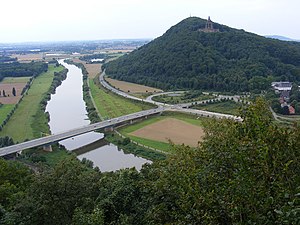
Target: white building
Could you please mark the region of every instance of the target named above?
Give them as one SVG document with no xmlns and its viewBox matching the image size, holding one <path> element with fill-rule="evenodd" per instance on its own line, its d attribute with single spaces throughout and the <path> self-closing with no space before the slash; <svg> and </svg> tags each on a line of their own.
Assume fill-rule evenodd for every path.
<svg viewBox="0 0 300 225">
<path fill-rule="evenodd" d="M 275 91 L 277 93 L 286 92 L 290 92 L 292 88 L 292 83 L 290 82 L 272 82 L 271 85 Z"/>
</svg>

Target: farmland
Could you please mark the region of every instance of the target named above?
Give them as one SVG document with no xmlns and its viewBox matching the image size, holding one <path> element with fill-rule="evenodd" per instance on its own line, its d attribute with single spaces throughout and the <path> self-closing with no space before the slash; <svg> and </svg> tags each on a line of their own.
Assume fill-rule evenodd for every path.
<svg viewBox="0 0 300 225">
<path fill-rule="evenodd" d="M 62 70 L 62 67 L 54 67 L 53 65 L 49 65 L 49 68 L 47 72 L 40 75 L 34 80 L 28 92 L 24 97 L 22 102 L 19 105 L 17 109 L 1 132 L 0 133 L 1 136 L 8 136 L 12 137 L 14 141 L 23 141 L 26 139 L 31 139 L 35 137 L 33 129 L 31 124 L 38 122 L 39 118 L 34 118 L 40 106 L 40 102 L 47 91 L 48 91 L 54 76 L 54 72 L 58 72 L 58 71 Z"/>
<path fill-rule="evenodd" d="M 192 147 L 197 146 L 199 140 L 200 142 L 204 134 L 202 129 L 203 125 L 204 118 L 197 118 L 193 116 L 185 114 L 177 113 L 169 113 L 167 112 L 158 117 L 153 117 L 143 121 L 120 129 L 120 133 L 130 138 L 135 141 L 150 147 L 165 151 L 171 151 L 171 147 L 169 143 L 169 139 L 175 144 L 181 144 L 183 143 Z"/>
<path fill-rule="evenodd" d="M 133 83 L 122 81 L 117 80 L 109 78 L 105 78 L 106 81 L 113 86 L 118 89 L 124 92 L 137 93 L 147 93 L 162 92 L 162 90 L 160 89 L 155 88 L 146 86 Z"/>
<path fill-rule="evenodd" d="M 195 147 L 198 145 L 198 141 L 201 141 L 204 134 L 203 129 L 200 127 L 186 123 L 186 122 L 173 118 L 167 118 L 165 119 L 150 125 L 146 126 L 129 134 L 131 135 L 143 138 L 164 142 L 168 143 L 169 140 L 176 144 L 181 144 L 183 143 L 190 146 Z"/>
<path fill-rule="evenodd" d="M 71 60 L 73 60 L 76 63 L 82 63 L 86 69 L 88 73 L 88 77 L 91 79 L 95 78 L 101 71 L 101 65 L 103 64 L 95 63 L 87 63 L 79 59 L 75 58 Z"/>
<path fill-rule="evenodd" d="M 6 77 L 0 84 L 0 103 L 5 104 L 16 104 L 19 100 L 21 98 L 21 94 L 23 89 L 26 85 L 30 78 L 28 77 Z M 13 95 L 12 90 L 14 87 L 16 91 L 16 96 Z M 4 91 L 6 96 L 4 96 L 3 90 Z"/>
</svg>

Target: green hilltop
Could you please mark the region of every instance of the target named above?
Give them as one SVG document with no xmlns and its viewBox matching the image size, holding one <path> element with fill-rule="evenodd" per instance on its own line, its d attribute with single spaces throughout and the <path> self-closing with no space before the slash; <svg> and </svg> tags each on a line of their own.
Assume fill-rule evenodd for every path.
<svg viewBox="0 0 300 225">
<path fill-rule="evenodd" d="M 234 29 L 224 25 L 213 23 L 213 28 L 219 32 L 203 32 L 207 21 L 196 17 L 191 17 L 182 21 L 169 29 L 166 33 L 147 44 L 132 52 L 116 60 L 105 64 L 106 72 L 110 77 L 131 82 L 143 84 L 167 90 L 178 89 L 197 89 L 223 91 L 248 91 L 263 90 L 269 87 L 271 81 L 283 81 L 287 80 L 293 82 L 300 83 L 300 43 L 294 42 L 286 42 L 274 39 L 270 39 L 242 30 Z"/>
</svg>

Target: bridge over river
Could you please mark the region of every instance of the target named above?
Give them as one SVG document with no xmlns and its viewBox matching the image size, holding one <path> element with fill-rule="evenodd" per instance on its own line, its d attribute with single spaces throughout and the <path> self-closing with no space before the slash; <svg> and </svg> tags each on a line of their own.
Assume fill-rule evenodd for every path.
<svg viewBox="0 0 300 225">
<path fill-rule="evenodd" d="M 0 149 L 0 156 L 3 156 L 19 152 L 25 149 L 41 146 L 49 144 L 86 133 L 96 130 L 100 129 L 113 127 L 115 126 L 141 118 L 144 118 L 148 116 L 158 114 L 166 110 L 166 108 L 160 107 L 159 108 L 142 111 L 135 113 L 111 119 L 81 127 L 67 131 L 59 133 L 36 139 L 6 147 Z"/>
<path fill-rule="evenodd" d="M 140 118 L 144 118 L 148 116 L 162 113 L 164 111 L 177 111 L 200 116 L 209 117 L 233 119 L 241 122 L 241 118 L 232 115 L 226 114 L 193 109 L 188 108 L 192 103 L 172 105 L 162 103 L 154 101 L 150 98 L 146 99 L 141 99 L 130 95 L 114 88 L 105 81 L 104 76 L 105 72 L 103 72 L 99 78 L 100 83 L 106 88 L 111 91 L 126 98 L 129 98 L 133 100 L 141 101 L 150 103 L 155 104 L 158 108 L 142 111 L 136 113 L 130 114 L 115 118 L 92 124 L 81 127 L 63 132 L 54 134 L 44 137 L 36 139 L 6 147 L 0 148 L 0 157 L 19 152 L 23 150 L 35 147 L 42 146 L 80 135 L 81 134 L 87 133 L 95 130 L 117 126 Z"/>
</svg>

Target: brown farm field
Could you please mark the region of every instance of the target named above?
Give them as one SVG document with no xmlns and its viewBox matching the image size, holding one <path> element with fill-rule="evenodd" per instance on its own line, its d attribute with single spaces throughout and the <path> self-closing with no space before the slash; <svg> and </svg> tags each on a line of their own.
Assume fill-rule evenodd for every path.
<svg viewBox="0 0 300 225">
<path fill-rule="evenodd" d="M 32 60 L 37 61 L 42 60 L 43 58 L 43 53 L 34 53 L 32 54 L 15 54 L 10 57 L 14 58 L 18 58 L 18 61 L 23 62 L 31 62 Z"/>
<path fill-rule="evenodd" d="M 101 68 L 102 64 L 96 63 L 91 64 L 87 64 L 86 62 L 81 60 L 77 58 L 73 58 L 72 60 L 76 63 L 82 63 L 86 69 L 88 73 L 88 77 L 93 79 L 95 77 L 101 72 Z"/>
<path fill-rule="evenodd" d="M 5 104 L 16 104 L 19 100 L 21 97 L 21 93 L 27 82 L 20 83 L 16 83 L 12 82 L 13 83 L 0 83 L 0 93 L 1 91 L 0 99 L 0 103 Z M 12 91 L 13 87 L 15 88 L 16 92 L 16 96 L 13 96 Z M 3 90 L 4 90 L 7 97 L 4 97 L 3 94 Z"/>
<path fill-rule="evenodd" d="M 160 89 L 150 87 L 133 83 L 125 82 L 126 81 L 121 81 L 109 78 L 106 77 L 105 80 L 113 86 L 117 88 L 118 89 L 122 90 L 123 92 L 138 93 L 149 93 L 158 92 L 162 92 L 162 90 Z"/>
<path fill-rule="evenodd" d="M 168 143 L 170 139 L 174 144 L 183 144 L 188 145 L 192 147 L 196 147 L 199 141 L 201 141 L 204 136 L 204 132 L 202 128 L 198 126 L 190 124 L 181 120 L 173 118 L 167 118 L 162 120 L 146 126 L 135 131 L 129 134 L 131 135 L 152 140 Z"/>
</svg>

